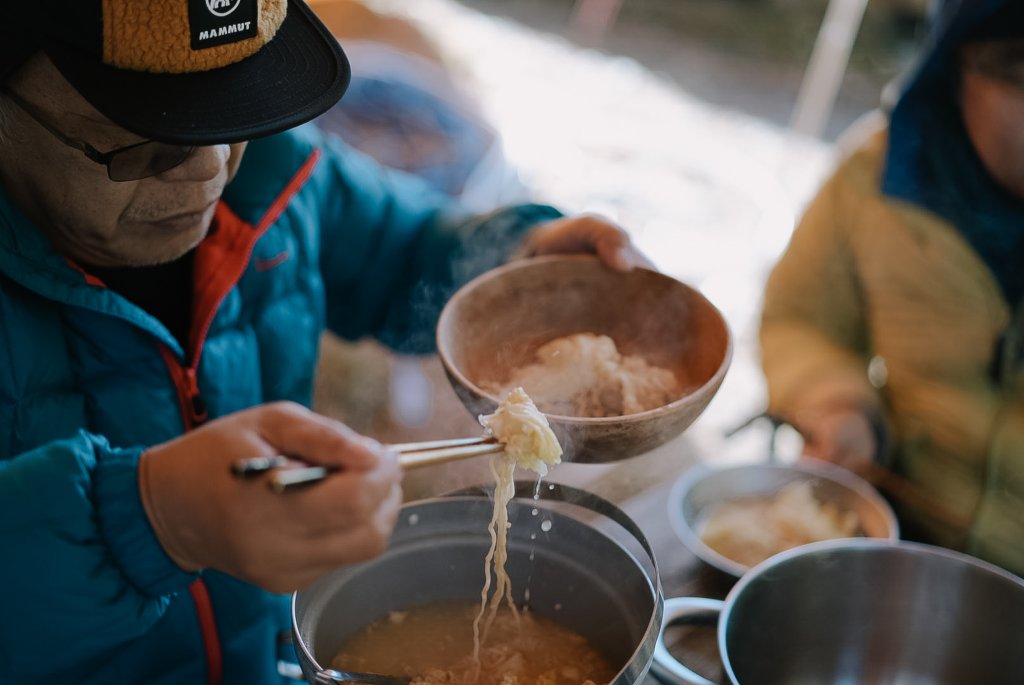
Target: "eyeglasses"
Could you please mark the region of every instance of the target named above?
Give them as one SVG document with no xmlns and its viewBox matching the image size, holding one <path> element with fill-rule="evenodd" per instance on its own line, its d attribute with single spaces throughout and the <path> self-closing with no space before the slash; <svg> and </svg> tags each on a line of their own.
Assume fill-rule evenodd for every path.
<svg viewBox="0 0 1024 685">
<path fill-rule="evenodd" d="M 139 180 L 156 175 L 182 164 L 194 150 L 196 146 L 171 144 L 148 140 L 105 152 L 101 152 L 86 142 L 69 137 L 47 121 L 41 110 L 25 100 L 8 88 L 0 88 L 3 93 L 32 119 L 65 145 L 81 151 L 91 161 L 106 166 L 109 179 L 116 182 Z"/>
</svg>

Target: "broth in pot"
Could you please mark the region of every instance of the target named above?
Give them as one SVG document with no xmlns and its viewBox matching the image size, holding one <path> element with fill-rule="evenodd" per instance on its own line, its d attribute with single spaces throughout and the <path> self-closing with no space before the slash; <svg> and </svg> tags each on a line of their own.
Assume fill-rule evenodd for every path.
<svg viewBox="0 0 1024 685">
<path fill-rule="evenodd" d="M 388 616 L 369 625 L 345 643 L 332 662 L 332 667 L 341 670 L 405 675 L 411 678 L 413 685 L 602 685 L 611 681 L 618 670 L 584 638 L 550 619 L 527 611 L 514 612 L 506 607 L 499 610 L 491 627 L 487 642 L 479 648 L 479 662 L 474 657 L 473 620 L 479 605 L 469 601 L 433 602 L 401 612 L 391 612 Z"/>
</svg>

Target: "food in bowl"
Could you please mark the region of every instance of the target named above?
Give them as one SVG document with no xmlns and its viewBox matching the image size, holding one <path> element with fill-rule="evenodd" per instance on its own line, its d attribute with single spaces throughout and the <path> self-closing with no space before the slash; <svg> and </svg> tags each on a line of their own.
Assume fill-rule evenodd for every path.
<svg viewBox="0 0 1024 685">
<path fill-rule="evenodd" d="M 535 353 L 536 362 L 512 369 L 510 377 L 503 382 L 489 381 L 481 385 L 486 391 L 502 396 L 515 387 L 524 387 L 542 411 L 556 415 L 586 417 L 607 417 L 633 414 L 663 406 L 682 396 L 684 391 L 672 370 L 651 365 L 641 356 L 620 354 L 612 337 L 586 332 L 556 338 L 538 347 Z"/>
<path fill-rule="evenodd" d="M 862 536 L 859 519 L 855 512 L 843 509 L 830 502 L 820 502 L 813 493 L 811 483 L 805 480 L 789 483 L 769 496 L 747 497 L 720 503 L 712 508 L 698 535 L 706 545 L 720 554 L 744 565 L 753 566 L 778 553 L 809 543 L 831 539 Z"/>
<path fill-rule="evenodd" d="M 712 513 L 725 504 L 773 497 L 789 484 L 804 483 L 813 495 L 814 505 L 829 504 L 844 514 L 849 511 L 857 516 L 857 534 L 868 538 L 899 539 L 899 527 L 894 512 L 881 494 L 866 481 L 847 469 L 817 460 L 803 459 L 791 464 L 771 463 L 749 463 L 717 468 L 701 465 L 688 469 L 674 484 L 668 500 L 668 514 L 671 525 L 682 543 L 702 561 L 730 575 L 741 578 L 754 564 L 744 563 L 718 551 L 706 543 L 701 534 Z M 764 517 L 749 516 L 746 525 L 738 526 L 738 535 L 759 535 L 764 522 Z"/>
<path fill-rule="evenodd" d="M 412 685 L 592 685 L 610 682 L 617 673 L 608 660 L 584 638 L 550 619 L 527 611 L 516 613 L 504 607 L 493 622 L 491 641 L 474 656 L 474 637 L 470 627 L 478 605 L 468 601 L 444 601 L 425 604 L 406 611 L 394 612 L 368 626 L 345 643 L 332 662 L 332 667 L 341 670 L 405 675 L 412 679 Z"/>
</svg>

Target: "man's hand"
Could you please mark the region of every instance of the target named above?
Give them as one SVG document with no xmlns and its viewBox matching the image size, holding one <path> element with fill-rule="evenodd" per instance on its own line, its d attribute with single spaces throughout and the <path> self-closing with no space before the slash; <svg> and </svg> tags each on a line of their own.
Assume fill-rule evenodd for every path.
<svg viewBox="0 0 1024 685">
<path fill-rule="evenodd" d="M 878 446 L 874 430 L 869 417 L 862 411 L 847 406 L 804 413 L 793 423 L 804 438 L 804 456 L 815 458 L 834 463 L 856 472 L 863 472 L 868 464 L 873 462 Z"/>
<path fill-rule="evenodd" d="M 306 585 L 333 567 L 370 558 L 385 550 L 401 503 L 400 473 L 395 454 L 337 422 L 290 403 L 276 403 L 250 409 L 217 420 L 174 440 L 146 450 L 139 466 L 140 489 L 145 510 L 164 549 L 182 569 L 214 568 L 274 592 L 290 592 Z M 309 487 L 280 494 L 270 491 L 264 478 L 242 480 L 231 475 L 230 465 L 240 458 L 279 454 L 338 469 L 336 473 Z"/>
<path fill-rule="evenodd" d="M 656 268 L 632 243 L 625 231 L 603 218 L 591 215 L 581 215 L 554 220 L 538 225 L 526 237 L 523 247 L 523 255 L 528 256 L 551 254 L 588 253 L 595 254 L 608 266 L 617 270 L 628 271 L 635 267 Z"/>
</svg>

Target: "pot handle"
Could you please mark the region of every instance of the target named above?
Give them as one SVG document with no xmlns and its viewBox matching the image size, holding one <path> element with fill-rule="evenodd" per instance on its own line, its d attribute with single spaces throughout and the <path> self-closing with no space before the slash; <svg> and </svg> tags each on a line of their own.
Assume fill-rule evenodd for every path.
<svg viewBox="0 0 1024 685">
<path fill-rule="evenodd" d="M 665 599 L 663 622 L 655 646 L 651 668 L 655 675 L 668 682 L 683 685 L 716 685 L 711 681 L 706 679 L 689 669 L 671 654 L 664 643 L 664 629 L 673 622 L 681 618 L 717 616 L 721 613 L 724 602 L 719 600 L 693 597 L 679 597 Z"/>
</svg>

